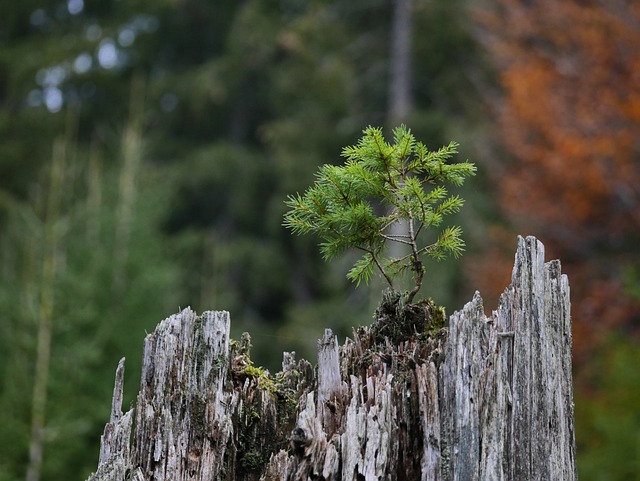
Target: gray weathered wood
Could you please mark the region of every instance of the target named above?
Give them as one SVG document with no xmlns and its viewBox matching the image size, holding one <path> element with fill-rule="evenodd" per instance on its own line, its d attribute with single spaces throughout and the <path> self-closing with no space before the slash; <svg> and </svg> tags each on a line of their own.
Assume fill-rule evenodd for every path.
<svg viewBox="0 0 640 481">
<path fill-rule="evenodd" d="M 295 353 L 284 353 L 283 372 L 271 377 L 250 362 L 248 338 L 236 343 L 229 340 L 229 315 L 225 312 L 207 312 L 200 316 L 187 309 L 162 322 L 145 340 L 143 373 L 133 421 L 133 412 L 121 413 L 124 362 L 118 365 L 111 417 L 101 441 L 99 468 L 90 481 L 134 479 L 138 481 L 223 479 L 230 480 L 396 480 L 576 480 L 573 400 L 571 369 L 571 330 L 569 286 L 558 261 L 544 262 L 544 246 L 534 238 L 519 238 L 511 285 L 505 290 L 495 311 L 487 316 L 479 293 L 449 320 L 449 327 L 431 336 L 416 336 L 400 343 L 376 342 L 369 328 L 360 328 L 341 347 L 329 329 L 319 342 L 317 374 L 305 360 L 295 361 Z"/>
<path fill-rule="evenodd" d="M 112 409 L 109 423 L 105 427 L 101 440 L 98 471 L 88 480 L 123 480 L 130 465 L 129 446 L 132 424 L 132 411 L 128 411 L 123 417 L 122 403 L 124 376 L 124 357 L 119 362 L 116 372 L 116 377 L 112 402 Z"/>
</svg>

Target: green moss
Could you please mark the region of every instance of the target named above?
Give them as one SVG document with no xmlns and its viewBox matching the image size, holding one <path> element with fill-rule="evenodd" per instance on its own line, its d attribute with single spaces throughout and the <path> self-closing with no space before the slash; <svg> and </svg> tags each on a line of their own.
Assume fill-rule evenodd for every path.
<svg viewBox="0 0 640 481">
<path fill-rule="evenodd" d="M 252 473 L 262 471 L 271 454 L 279 449 L 276 445 L 275 441 L 277 437 L 273 431 L 273 421 L 270 419 L 262 419 L 260 402 L 261 396 L 255 396 L 250 404 L 246 405 L 240 416 L 233 424 L 237 427 L 236 436 L 237 455 L 238 468 L 243 473 Z"/>
<path fill-rule="evenodd" d="M 223 367 L 227 360 L 227 358 L 224 353 L 219 353 L 214 359 L 212 365 L 212 371 L 216 372 L 220 370 Z"/>
<path fill-rule="evenodd" d="M 289 371 L 273 376 L 265 369 L 254 364 L 249 355 L 250 346 L 249 337 L 245 336 L 241 341 L 231 341 L 231 373 L 236 389 L 240 390 L 243 397 L 242 410 L 234 413 L 232 422 L 234 426 L 234 451 L 228 452 L 233 459 L 238 479 L 250 478 L 249 474 L 262 472 L 272 453 L 289 446 L 289 435 L 295 424 L 296 419 L 299 393 L 297 380 L 302 374 Z"/>
<path fill-rule="evenodd" d="M 259 421 L 260 419 L 260 414 L 257 409 L 253 408 L 249 410 L 247 418 L 252 422 L 253 421 Z"/>
<path fill-rule="evenodd" d="M 447 322 L 446 309 L 442 306 L 437 306 L 432 299 L 428 299 L 430 313 L 431 317 L 430 322 L 426 326 L 425 330 L 425 334 L 429 337 L 435 337 L 439 332 L 442 328 L 446 327 Z"/>
<path fill-rule="evenodd" d="M 249 364 L 247 366 L 242 372 L 242 374 L 246 375 L 247 377 L 251 377 L 257 379 L 258 379 L 265 376 L 266 374 L 264 369 L 259 367 L 255 366 L 251 360 L 249 360 Z"/>
<path fill-rule="evenodd" d="M 278 389 L 275 381 L 270 377 L 268 372 L 264 369 L 260 367 L 255 366 L 249 358 L 248 365 L 241 371 L 241 375 L 252 378 L 256 381 L 257 384 L 260 389 L 268 391 L 272 394 L 276 393 Z"/>
<path fill-rule="evenodd" d="M 243 470 L 247 472 L 259 472 L 265 463 L 265 457 L 260 451 L 256 449 L 252 449 L 244 453 L 240 458 L 239 463 Z"/>
<path fill-rule="evenodd" d="M 372 344 L 381 343 L 388 339 L 395 344 L 421 336 L 434 337 L 440 329 L 446 325 L 446 313 L 444 307 L 436 305 L 432 299 L 423 300 L 415 304 L 407 303 L 408 295 L 387 289 L 383 294 L 383 299 L 375 314 L 375 318 L 371 328 Z"/>
<path fill-rule="evenodd" d="M 208 429 L 207 429 L 205 416 L 206 410 L 206 401 L 200 396 L 193 396 L 189 402 L 189 408 L 191 424 L 191 431 L 195 438 L 202 440 L 207 435 Z"/>
</svg>

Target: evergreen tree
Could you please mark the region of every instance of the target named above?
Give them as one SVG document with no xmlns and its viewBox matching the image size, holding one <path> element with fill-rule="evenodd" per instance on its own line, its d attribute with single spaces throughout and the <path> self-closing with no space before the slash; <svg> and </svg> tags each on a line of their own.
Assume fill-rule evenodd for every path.
<svg viewBox="0 0 640 481">
<path fill-rule="evenodd" d="M 432 228 L 439 228 L 445 215 L 458 211 L 465 201 L 456 195 L 449 196 L 444 184 L 461 185 L 466 177 L 475 173 L 475 166 L 467 162 L 452 164 L 447 162 L 457 151 L 453 142 L 435 152 L 429 152 L 425 145 L 417 141 L 405 126 L 394 129 L 394 144 L 385 142 L 381 129 L 367 128 L 358 144 L 343 150 L 344 166 L 325 165 L 320 168 L 317 182 L 302 195 L 290 197 L 286 203 L 291 209 L 285 216 L 284 225 L 292 229 L 294 233 L 317 233 L 323 240 L 320 249 L 325 259 L 334 258 L 349 248 L 355 248 L 365 253 L 346 276 L 358 284 L 362 281 L 368 283 L 375 269 L 382 274 L 391 289 L 395 291 L 394 278 L 403 271 L 411 271 L 416 283 L 406 297 L 410 304 L 422 286 L 425 270 L 421 257 L 426 256 L 442 260 L 448 254 L 458 257 L 464 249 L 460 227 L 447 227 L 442 230 L 432 243 L 420 243 L 420 234 Z M 409 253 L 399 258 L 387 258 L 385 252 L 389 243 L 398 243 L 409 247 Z M 406 232 L 399 232 L 392 227 L 401 222 L 406 222 Z M 383 214 L 376 214 L 376 209 L 384 209 Z"/>
</svg>

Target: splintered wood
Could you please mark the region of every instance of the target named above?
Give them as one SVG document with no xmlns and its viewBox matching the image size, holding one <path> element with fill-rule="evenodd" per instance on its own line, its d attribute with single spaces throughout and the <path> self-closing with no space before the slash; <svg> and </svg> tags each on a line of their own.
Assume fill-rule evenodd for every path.
<svg viewBox="0 0 640 481">
<path fill-rule="evenodd" d="M 229 340 L 229 315 L 225 312 L 206 312 L 199 317 L 188 308 L 164 321 L 145 340 L 143 373 L 135 410 L 121 413 L 124 360 L 118 365 L 111 417 L 102 437 L 98 470 L 89 481 L 227 480 L 504 480 L 577 480 L 571 364 L 571 330 L 569 286 L 558 261 L 544 262 L 544 246 L 534 238 L 519 238 L 511 282 L 492 315 L 486 317 L 480 293 L 449 319 L 449 327 L 431 336 L 417 335 L 398 344 L 373 341 L 369 328 L 360 328 L 341 346 L 329 329 L 318 343 L 318 364 L 316 372 L 306 360 L 295 361 L 294 353 L 285 353 L 282 372 L 272 376 L 252 365 L 247 347 Z"/>
</svg>

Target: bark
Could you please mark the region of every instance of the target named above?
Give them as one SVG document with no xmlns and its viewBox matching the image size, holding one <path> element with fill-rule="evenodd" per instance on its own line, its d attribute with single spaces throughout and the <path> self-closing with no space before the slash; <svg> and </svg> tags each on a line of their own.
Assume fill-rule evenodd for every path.
<svg viewBox="0 0 640 481">
<path fill-rule="evenodd" d="M 118 367 L 112 414 L 101 443 L 99 468 L 89 480 L 308 480 L 576 480 L 573 400 L 571 370 L 571 337 L 569 287 L 558 261 L 544 262 L 544 246 L 534 238 L 519 239 L 511 285 L 505 291 L 491 316 L 486 316 L 479 293 L 449 320 L 449 327 L 426 333 L 415 333 L 397 342 L 375 335 L 375 329 L 360 327 L 341 347 L 329 329 L 319 342 L 317 373 L 305 360 L 296 361 L 293 353 L 284 353 L 283 371 L 272 377 L 250 363 L 248 338 L 237 342 L 229 340 L 229 315 L 225 312 L 205 312 L 201 317 L 187 309 L 162 322 L 145 341 L 143 374 L 135 412 L 121 413 L 123 362 Z"/>
</svg>

